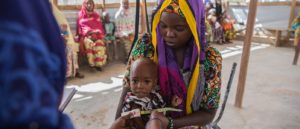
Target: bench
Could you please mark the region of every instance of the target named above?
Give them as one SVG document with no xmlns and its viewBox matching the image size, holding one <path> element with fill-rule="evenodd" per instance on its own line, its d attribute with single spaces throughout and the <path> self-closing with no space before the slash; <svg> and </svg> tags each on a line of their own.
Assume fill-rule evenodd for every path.
<svg viewBox="0 0 300 129">
<path fill-rule="evenodd" d="M 292 32 L 292 30 L 287 29 L 289 28 L 281 27 L 263 27 L 264 29 L 269 30 L 275 32 L 275 40 L 272 41 L 275 46 L 275 47 L 279 47 L 281 44 L 282 39 L 281 41 L 282 34 L 283 32 L 287 32 L 287 35 L 283 41 L 289 41 L 290 36 L 290 32 Z"/>
</svg>

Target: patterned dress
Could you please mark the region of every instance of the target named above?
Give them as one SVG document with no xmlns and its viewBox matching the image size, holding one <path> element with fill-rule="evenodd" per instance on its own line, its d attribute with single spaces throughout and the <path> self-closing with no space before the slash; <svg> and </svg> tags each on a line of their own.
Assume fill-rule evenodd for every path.
<svg viewBox="0 0 300 129">
<path fill-rule="evenodd" d="M 214 48 L 210 47 L 209 47 L 205 49 L 205 54 L 206 56 L 204 62 L 204 67 L 205 85 L 204 90 L 202 95 L 202 99 L 200 105 L 200 109 L 203 110 L 217 110 L 219 106 L 220 95 L 221 81 L 221 80 L 222 58 L 220 53 L 219 52 L 219 51 Z M 153 47 L 151 43 L 151 38 L 149 34 L 145 34 L 142 38 L 137 41 L 131 53 L 131 55 L 128 62 L 127 68 L 123 82 L 125 87 L 128 87 L 130 74 L 130 68 L 131 62 L 132 62 L 138 58 L 142 57 L 146 57 L 152 59 L 153 59 L 154 48 Z M 191 74 L 186 74 L 185 72 L 181 72 L 182 76 L 184 80 L 189 80 Z M 188 126 L 190 127 L 185 127 L 191 129 L 195 128 L 199 128 L 200 127 L 195 126 Z M 203 127 L 200 129 L 204 129 L 209 128 L 210 125 Z M 185 81 L 185 83 L 190 83 L 187 81 Z"/>
<path fill-rule="evenodd" d="M 154 109 L 163 108 L 167 105 L 166 104 L 163 100 L 161 95 L 157 92 L 156 91 L 152 91 L 150 94 L 150 97 L 139 98 L 132 93 L 133 92 L 128 92 L 125 98 L 123 105 L 122 112 L 126 112 L 130 111 L 134 109 L 139 109 L 142 111 L 152 110 Z M 142 115 L 141 118 L 143 122 L 144 126 L 146 123 L 149 119 L 149 115 Z M 135 123 L 129 123 L 131 124 L 130 128 L 138 128 L 140 127 L 136 127 Z"/>
<path fill-rule="evenodd" d="M 107 57 L 106 50 L 106 46 L 103 40 L 104 40 L 105 36 L 105 32 L 103 26 L 100 16 L 96 11 L 88 12 L 86 7 L 88 0 L 84 0 L 84 2 L 80 11 L 78 15 L 77 24 L 77 35 L 79 35 L 80 39 L 80 49 L 81 53 L 86 54 L 88 59 L 88 62 L 91 67 L 100 67 L 106 64 Z"/>
<path fill-rule="evenodd" d="M 133 35 L 135 30 L 135 17 L 134 12 L 133 12 L 129 9 L 125 10 L 127 9 L 120 8 L 118 12 L 117 12 L 115 16 L 116 32 L 115 34 L 116 38 L 120 38 L 125 36 L 126 37 Z M 126 53 L 126 56 L 129 53 L 131 46 L 132 45 L 130 40 L 121 39 L 121 43 L 123 43 L 122 46 L 124 45 Z"/>
</svg>

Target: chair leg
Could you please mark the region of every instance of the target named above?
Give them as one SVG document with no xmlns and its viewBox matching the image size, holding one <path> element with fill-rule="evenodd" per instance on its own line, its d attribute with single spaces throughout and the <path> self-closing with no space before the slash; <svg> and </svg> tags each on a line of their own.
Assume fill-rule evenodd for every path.
<svg viewBox="0 0 300 129">
<path fill-rule="evenodd" d="M 212 126 L 212 129 L 222 129 L 216 124 Z"/>
</svg>

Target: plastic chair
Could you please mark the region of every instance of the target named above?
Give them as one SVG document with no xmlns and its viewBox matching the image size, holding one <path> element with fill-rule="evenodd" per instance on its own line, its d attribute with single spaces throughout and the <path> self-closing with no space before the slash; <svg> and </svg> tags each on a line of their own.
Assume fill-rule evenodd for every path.
<svg viewBox="0 0 300 129">
<path fill-rule="evenodd" d="M 218 123 L 221 119 L 223 115 L 225 108 L 228 97 L 230 90 L 233 78 L 234 78 L 234 76 L 237 64 L 235 61 L 232 66 L 230 77 L 228 82 L 224 98 L 220 111 L 218 118 L 213 122 L 212 123 L 212 128 L 215 129 L 221 129 L 218 124 Z"/>
</svg>

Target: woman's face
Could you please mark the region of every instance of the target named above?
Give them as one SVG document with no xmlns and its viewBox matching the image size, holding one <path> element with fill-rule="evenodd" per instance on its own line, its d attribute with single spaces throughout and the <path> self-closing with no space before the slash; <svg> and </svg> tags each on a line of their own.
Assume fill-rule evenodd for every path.
<svg viewBox="0 0 300 129">
<path fill-rule="evenodd" d="M 174 49 L 179 49 L 185 47 L 192 36 L 192 33 L 185 19 L 178 15 L 174 13 L 171 13 L 163 12 L 161 16 L 159 28 L 161 34 L 166 44 L 167 45 Z"/>
<path fill-rule="evenodd" d="M 93 0 L 88 0 L 85 6 L 86 6 L 87 11 L 89 12 L 93 12 L 94 10 L 94 4 Z"/>
<path fill-rule="evenodd" d="M 124 9 L 128 9 L 129 7 L 129 1 L 127 0 L 123 0 L 122 3 Z"/>
</svg>

